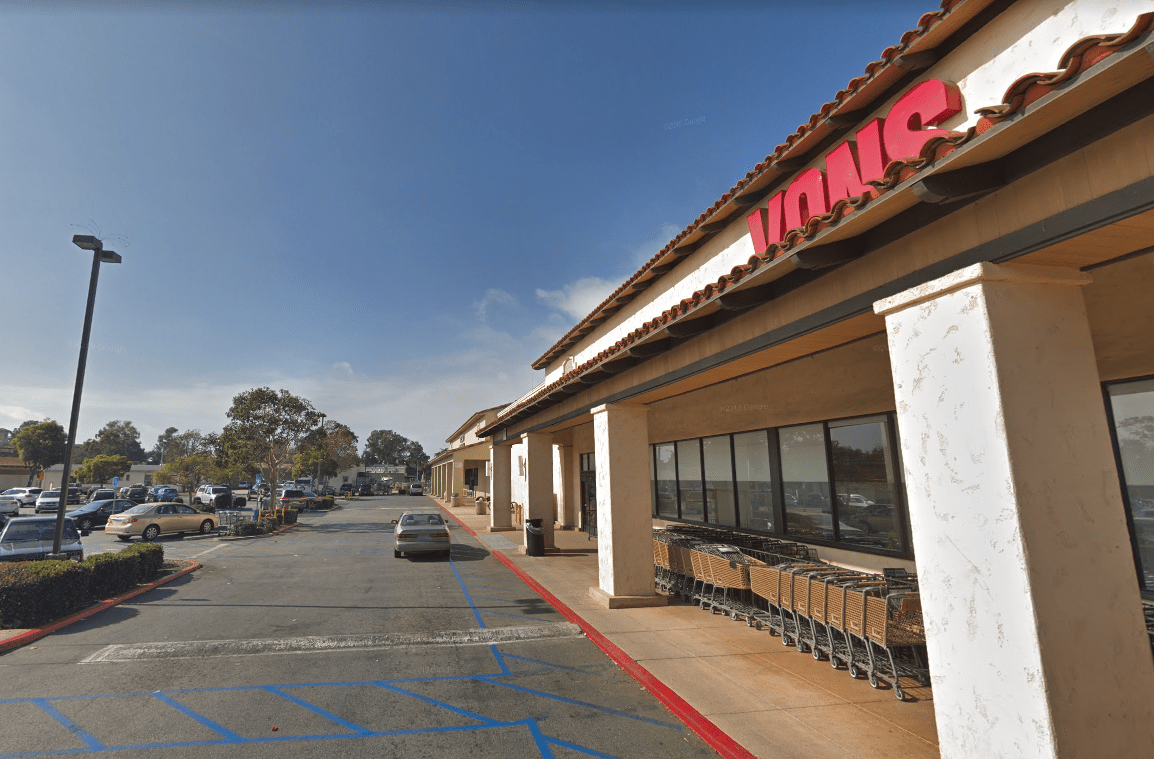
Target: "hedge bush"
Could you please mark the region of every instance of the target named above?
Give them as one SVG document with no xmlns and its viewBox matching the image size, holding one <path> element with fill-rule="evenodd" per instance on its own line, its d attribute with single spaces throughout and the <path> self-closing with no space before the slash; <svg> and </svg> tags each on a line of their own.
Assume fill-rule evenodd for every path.
<svg viewBox="0 0 1154 759">
<path fill-rule="evenodd" d="M 335 505 L 335 500 L 333 496 L 324 496 L 313 500 L 312 505 L 312 509 L 323 510 L 333 509 Z"/>
<path fill-rule="evenodd" d="M 232 525 L 230 529 L 230 534 L 234 536 L 254 536 L 262 533 L 260 525 L 255 522 L 245 520 L 237 522 Z"/>
<path fill-rule="evenodd" d="M 88 580 L 91 570 L 82 564 L 70 561 L 34 561 L 0 565 L 0 628 L 28 628 L 40 626 L 90 604 L 92 600 L 88 592 Z"/>
</svg>

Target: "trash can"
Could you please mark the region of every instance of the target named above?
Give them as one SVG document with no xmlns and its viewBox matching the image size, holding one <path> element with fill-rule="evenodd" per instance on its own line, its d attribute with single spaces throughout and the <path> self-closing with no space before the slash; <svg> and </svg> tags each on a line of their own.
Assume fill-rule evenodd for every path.
<svg viewBox="0 0 1154 759">
<path fill-rule="evenodd" d="M 475 514 L 480 515 L 487 514 L 487 504 L 486 500 L 482 498 L 478 498 L 475 502 Z"/>
<path fill-rule="evenodd" d="M 526 533 L 526 556 L 544 556 L 544 531 L 542 525 L 543 519 L 538 518 L 534 519 L 529 519 L 525 529 Z"/>
</svg>

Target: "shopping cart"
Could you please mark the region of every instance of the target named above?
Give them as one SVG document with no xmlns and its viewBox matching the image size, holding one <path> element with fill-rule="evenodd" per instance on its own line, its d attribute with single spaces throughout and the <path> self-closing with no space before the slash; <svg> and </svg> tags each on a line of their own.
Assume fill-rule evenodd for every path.
<svg viewBox="0 0 1154 759">
<path fill-rule="evenodd" d="M 865 635 L 870 655 L 869 680 L 872 687 L 879 688 L 881 681 L 890 683 L 898 700 L 904 700 L 904 693 L 900 683 L 902 677 L 915 679 L 920 685 L 928 685 L 930 681 L 925 645 L 926 641 L 919 593 L 899 590 L 882 596 L 871 595 L 865 596 Z"/>
</svg>

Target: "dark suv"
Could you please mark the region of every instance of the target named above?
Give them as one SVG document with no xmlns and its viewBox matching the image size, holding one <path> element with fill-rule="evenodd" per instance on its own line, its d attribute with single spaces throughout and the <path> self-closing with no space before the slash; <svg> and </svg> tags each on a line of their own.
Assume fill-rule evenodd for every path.
<svg viewBox="0 0 1154 759">
<path fill-rule="evenodd" d="M 142 504 L 146 502 L 148 494 L 147 489 L 143 486 L 130 486 L 121 489 L 120 497 L 130 500 L 137 504 Z"/>
</svg>

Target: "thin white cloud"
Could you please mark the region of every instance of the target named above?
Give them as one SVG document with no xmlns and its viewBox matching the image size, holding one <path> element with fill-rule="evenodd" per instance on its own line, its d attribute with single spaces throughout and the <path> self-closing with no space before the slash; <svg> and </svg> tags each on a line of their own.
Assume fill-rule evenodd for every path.
<svg viewBox="0 0 1154 759">
<path fill-rule="evenodd" d="M 0 405 L 0 428 L 4 428 L 12 430 L 24 422 L 32 419 L 39 420 L 43 420 L 49 418 L 44 414 L 22 406 L 12 405 Z"/>
<path fill-rule="evenodd" d="M 616 289 L 617 283 L 596 277 L 586 277 L 564 285 L 559 290 L 549 291 L 541 289 L 536 290 L 537 297 L 548 306 L 578 320 L 586 316 Z"/>
<path fill-rule="evenodd" d="M 489 288 L 481 300 L 474 303 L 474 307 L 478 317 L 483 321 L 487 319 L 489 306 L 496 304 L 508 306 L 515 306 L 517 302 L 516 298 L 509 293 L 503 290 L 495 288 Z"/>
<path fill-rule="evenodd" d="M 333 364 L 333 369 L 342 374 L 350 376 L 353 375 L 354 371 L 350 363 L 342 361 L 343 362 L 337 362 Z"/>
</svg>

